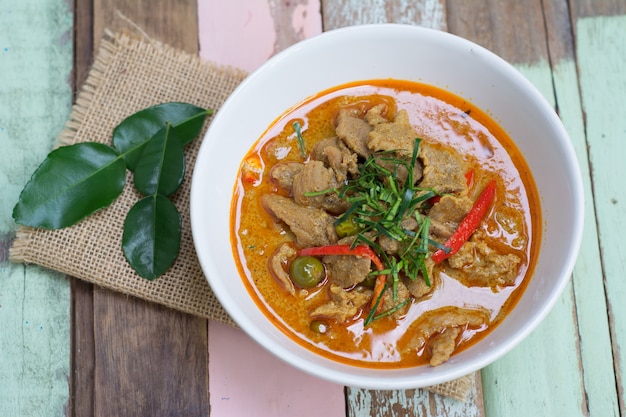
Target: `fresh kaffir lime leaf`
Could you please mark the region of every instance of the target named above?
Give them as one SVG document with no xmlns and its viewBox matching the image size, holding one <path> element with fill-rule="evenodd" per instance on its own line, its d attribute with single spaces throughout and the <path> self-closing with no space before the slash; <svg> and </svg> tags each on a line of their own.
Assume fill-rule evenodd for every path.
<svg viewBox="0 0 626 417">
<path fill-rule="evenodd" d="M 114 130 L 112 139 L 115 148 L 123 154 L 129 170 L 134 171 L 145 145 L 151 138 L 169 122 L 177 132 L 184 146 L 199 134 L 207 116 L 211 115 L 213 111 L 186 103 L 170 102 L 153 106 L 142 110 L 126 118 Z"/>
<path fill-rule="evenodd" d="M 18 224 L 49 229 L 57 229 L 71 226 L 98 210 L 107 207 L 121 194 L 126 182 L 126 168 L 134 172 L 134 184 L 138 191 L 146 196 L 135 204 L 129 212 L 124 224 L 122 248 L 128 262 L 139 275 L 148 279 L 154 279 L 166 272 L 176 259 L 180 248 L 181 234 L 181 221 L 179 213 L 175 206 L 167 197 L 176 191 L 182 183 L 185 171 L 184 146 L 193 140 L 200 132 L 206 118 L 214 112 L 191 104 L 172 102 L 149 107 L 128 117 L 113 130 L 113 147 L 93 142 L 85 142 L 59 148 L 51 152 L 35 172 L 23 190 L 13 212 L 14 219 Z"/>
<path fill-rule="evenodd" d="M 152 280 L 166 272 L 174 262 L 179 252 L 181 237 L 181 217 L 174 204 L 164 196 L 157 194 L 153 194 L 138 201 L 130 210 L 125 220 L 122 241 L 122 246 L 125 257 L 138 274 L 144 278 Z"/>
<path fill-rule="evenodd" d="M 182 142 L 177 134 L 168 122 L 165 127 L 158 131 L 146 144 L 136 167 L 134 175 L 134 184 L 138 191 L 145 195 L 158 194 L 165 196 L 169 195 L 176 191 L 182 183 L 185 171 L 185 163 L 184 152 Z"/>
<path fill-rule="evenodd" d="M 123 159 L 113 148 L 99 143 L 85 142 L 58 148 L 51 152 L 34 173 L 20 195 L 19 200 L 13 211 L 13 217 L 18 224 L 47 229 L 57 229 L 70 226 L 98 210 L 108 206 L 121 194 L 126 181 L 126 171 Z"/>
</svg>

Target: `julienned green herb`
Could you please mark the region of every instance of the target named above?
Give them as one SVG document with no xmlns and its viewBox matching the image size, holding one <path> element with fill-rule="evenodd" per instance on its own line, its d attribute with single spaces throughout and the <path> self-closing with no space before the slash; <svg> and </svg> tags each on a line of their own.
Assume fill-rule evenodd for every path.
<svg viewBox="0 0 626 417">
<path fill-rule="evenodd" d="M 300 152 L 303 159 L 307 158 L 306 150 L 304 140 L 302 134 L 301 127 L 299 122 L 294 122 L 293 124 L 294 130 L 295 130 L 298 143 Z"/>
<path fill-rule="evenodd" d="M 420 273 L 428 286 L 430 284 L 425 264 L 429 245 L 434 243 L 428 237 L 430 222 L 428 217 L 420 214 L 418 210 L 422 204 L 427 204 L 430 199 L 439 194 L 434 190 L 414 186 L 414 167 L 417 162 L 420 140 L 416 138 L 413 152 L 410 159 L 396 157 L 393 153 L 379 153 L 368 158 L 361 166 L 357 177 L 339 190 L 339 196 L 350 203 L 348 210 L 337 219 L 336 223 L 341 223 L 350 216 L 362 226 L 353 243 L 362 242 L 376 249 L 390 269 L 384 272 L 394 278 L 394 295 L 397 288 L 398 272 L 403 271 L 410 279 L 416 279 Z M 401 243 L 401 249 L 398 259 L 387 257 L 384 251 L 373 241 L 380 236 L 384 236 Z M 412 216 L 418 224 L 417 231 L 407 230 L 402 224 L 407 216 Z M 406 178 L 403 182 L 398 180 L 397 170 L 404 166 L 406 173 Z"/>
<path fill-rule="evenodd" d="M 124 224 L 122 247 L 126 259 L 139 275 L 150 280 L 157 278 L 167 271 L 174 262 L 179 252 L 181 236 L 181 219 L 178 210 L 167 197 L 176 191 L 182 183 L 185 172 L 184 146 L 198 136 L 206 119 L 213 111 L 186 103 L 170 102 L 146 108 L 128 117 L 115 128 L 112 136 L 113 146 L 92 142 L 84 142 L 58 148 L 52 151 L 37 169 L 22 191 L 13 212 L 14 221 L 22 225 L 47 229 L 58 229 L 71 226 L 100 209 L 107 207 L 120 196 L 126 182 L 126 169 L 134 172 L 134 184 L 136 189 L 145 196 L 130 209 Z"/>
</svg>

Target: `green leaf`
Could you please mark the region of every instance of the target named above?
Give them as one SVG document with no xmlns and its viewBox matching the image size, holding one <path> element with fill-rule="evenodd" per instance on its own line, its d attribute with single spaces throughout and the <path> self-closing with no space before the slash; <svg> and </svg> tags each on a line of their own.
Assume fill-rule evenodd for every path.
<svg viewBox="0 0 626 417">
<path fill-rule="evenodd" d="M 146 145 L 135 169 L 134 180 L 134 184 L 138 191 L 146 195 L 156 194 L 156 193 L 167 196 L 176 191 L 181 184 L 185 173 L 185 160 L 183 146 L 176 133 L 168 122 L 165 127 L 158 131 L 150 140 Z"/>
<path fill-rule="evenodd" d="M 181 238 L 181 217 L 174 204 L 165 197 L 158 195 L 151 195 L 140 200 L 130 209 L 125 220 L 122 241 L 122 247 L 125 257 L 136 272 L 145 279 L 153 280 L 166 272 L 174 262 L 179 251 Z"/>
<path fill-rule="evenodd" d="M 113 144 L 118 151 L 123 154 L 128 170 L 134 171 L 136 166 L 145 145 L 151 138 L 169 122 L 173 126 L 182 142 L 183 146 L 192 141 L 200 132 L 207 116 L 214 112 L 188 103 L 170 102 L 153 106 L 142 110 L 126 118 L 113 130 Z"/>
<path fill-rule="evenodd" d="M 70 226 L 96 211 L 109 205 L 121 194 L 126 181 L 126 173 L 124 161 L 114 148 L 99 143 L 87 142 L 58 148 L 50 153 L 34 173 L 22 191 L 18 202 L 13 211 L 13 217 L 16 222 L 23 225 L 48 229 L 57 229 Z"/>
</svg>

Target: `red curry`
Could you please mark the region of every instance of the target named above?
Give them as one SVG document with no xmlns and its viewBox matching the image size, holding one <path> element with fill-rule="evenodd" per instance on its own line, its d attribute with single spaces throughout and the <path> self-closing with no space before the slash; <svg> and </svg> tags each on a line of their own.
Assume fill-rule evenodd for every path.
<svg viewBox="0 0 626 417">
<path fill-rule="evenodd" d="M 376 80 L 344 85 L 321 93 L 288 110 L 270 126 L 243 161 L 231 208 L 231 240 L 241 276 L 262 312 L 293 340 L 322 355 L 353 365 L 382 368 L 437 365 L 484 337 L 515 305 L 530 278 L 539 245 L 540 206 L 534 183 L 523 157 L 505 132 L 484 112 L 462 98 L 441 89 L 408 81 Z M 322 274 L 313 282 L 295 280 L 293 268 L 315 257 L 316 264 L 307 266 L 307 280 L 312 272 Z M 375 190 L 379 188 L 380 212 L 367 205 Z M 402 233 L 406 241 L 393 241 L 396 233 Z M 397 201 L 386 197 L 396 192 Z M 395 223 L 382 221 L 395 216 Z"/>
</svg>

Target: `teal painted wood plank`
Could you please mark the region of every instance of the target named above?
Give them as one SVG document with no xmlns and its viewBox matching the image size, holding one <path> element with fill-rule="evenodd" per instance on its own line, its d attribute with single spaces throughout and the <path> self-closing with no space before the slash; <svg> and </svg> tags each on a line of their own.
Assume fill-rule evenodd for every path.
<svg viewBox="0 0 626 417">
<path fill-rule="evenodd" d="M 584 408 L 584 396 L 576 348 L 576 327 L 574 321 L 574 307 L 570 284 L 560 299 L 541 325 L 526 339 L 507 355 L 482 371 L 485 411 L 486 416 L 526 417 L 531 416 L 564 416 L 571 417 L 587 415 Z"/>
<path fill-rule="evenodd" d="M 72 13 L 65 0 L 28 0 L 24 1 L 0 0 L 0 116 L 0 189 L 2 193 L 0 200 L 0 382 L 0 416 L 65 416 L 69 398 L 70 312 L 70 289 L 68 281 L 62 275 L 36 267 L 8 263 L 8 248 L 16 229 L 11 217 L 12 207 L 17 201 L 19 193 L 33 171 L 49 151 L 69 114 L 72 96 L 69 82 L 72 66 Z"/>
<path fill-rule="evenodd" d="M 578 65 L 580 74 L 580 86 L 586 120 L 586 130 L 597 220 L 601 249 L 609 316 L 613 339 L 616 379 L 621 412 L 626 412 L 623 393 L 626 368 L 626 299 L 626 247 L 624 221 L 626 217 L 626 187 L 622 184 L 626 174 L 624 159 L 626 152 L 626 16 L 592 17 L 579 19 L 576 24 Z"/>
<path fill-rule="evenodd" d="M 572 140 L 579 162 L 583 179 L 585 199 L 585 213 L 583 239 L 579 256 L 573 272 L 573 283 L 580 340 L 580 352 L 587 413 L 591 416 L 618 416 L 619 413 L 608 317 L 605 313 L 607 309 L 595 214 L 584 125 L 583 110 L 578 85 L 578 76 L 575 62 L 569 58 L 553 65 L 553 78 L 560 116 Z"/>
<path fill-rule="evenodd" d="M 578 334 L 574 298 L 571 284 L 569 284 L 564 293 L 544 322 L 525 340 L 507 355 L 482 371 L 485 411 L 487 416 L 525 417 L 530 416 L 586 416 L 585 400 L 578 348 Z M 555 103 L 551 69 L 547 62 L 540 62 L 530 65 L 515 65 L 519 70 L 539 89 L 551 104 Z"/>
</svg>

